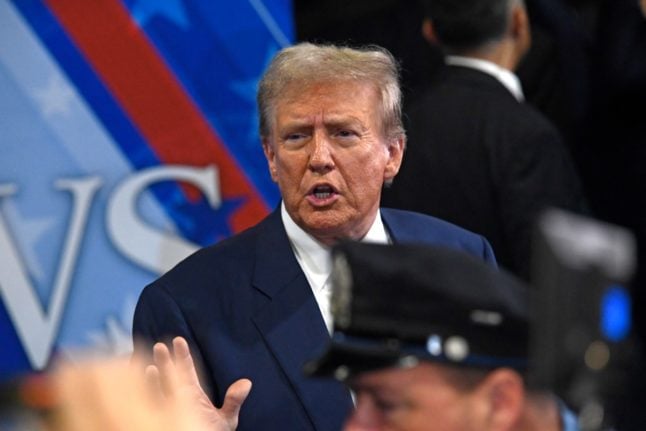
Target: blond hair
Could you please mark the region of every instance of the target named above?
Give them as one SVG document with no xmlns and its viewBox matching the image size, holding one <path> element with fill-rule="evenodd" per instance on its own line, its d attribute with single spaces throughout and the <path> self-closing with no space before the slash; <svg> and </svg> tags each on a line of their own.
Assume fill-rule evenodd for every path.
<svg viewBox="0 0 646 431">
<path fill-rule="evenodd" d="M 309 43 L 301 43 L 282 50 L 275 56 L 260 81 L 257 99 L 260 121 L 260 136 L 267 139 L 271 134 L 274 109 L 278 99 L 286 92 L 287 88 L 296 85 L 306 87 L 312 84 L 322 82 L 340 82 L 353 81 L 372 84 L 379 94 L 381 101 L 380 113 L 383 133 L 388 139 L 406 136 L 401 118 L 402 108 L 402 98 L 399 83 L 399 69 L 397 61 L 386 49 L 376 46 L 354 48 L 331 45 L 320 45 Z"/>
</svg>

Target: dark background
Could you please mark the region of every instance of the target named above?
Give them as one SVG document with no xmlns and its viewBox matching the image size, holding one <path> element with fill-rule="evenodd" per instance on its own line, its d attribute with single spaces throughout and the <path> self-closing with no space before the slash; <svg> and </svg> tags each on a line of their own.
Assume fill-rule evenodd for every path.
<svg viewBox="0 0 646 431">
<path fill-rule="evenodd" d="M 636 12 L 637 0 L 526 0 L 532 28 L 532 47 L 516 72 L 521 80 L 527 101 L 545 114 L 560 130 L 570 151 L 583 184 L 592 217 L 628 228 L 635 236 L 639 244 L 639 270 L 632 284 L 634 326 L 639 339 L 646 345 L 646 317 L 642 311 L 646 305 L 646 105 L 646 20 Z M 388 48 L 401 63 L 404 108 L 428 85 L 442 57 L 438 49 L 430 46 L 421 35 L 423 8 L 419 2 L 410 0 L 294 0 L 297 39 L 301 41 L 342 43 L 350 46 L 375 44 Z M 633 381 L 633 389 L 626 388 L 627 404 L 633 406 L 621 430 L 646 430 L 645 419 L 630 416 L 643 416 L 640 406 L 646 405 L 643 371 Z M 410 127 L 404 115 L 405 128 Z"/>
</svg>

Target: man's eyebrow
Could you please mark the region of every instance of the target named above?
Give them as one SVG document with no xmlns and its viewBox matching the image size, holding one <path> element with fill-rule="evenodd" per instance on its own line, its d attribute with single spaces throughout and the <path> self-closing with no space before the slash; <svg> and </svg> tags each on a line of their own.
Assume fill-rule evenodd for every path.
<svg viewBox="0 0 646 431">
<path fill-rule="evenodd" d="M 350 389 L 358 396 L 362 394 L 367 396 L 374 400 L 384 400 L 392 402 L 398 400 L 401 395 L 400 391 L 395 387 L 386 386 L 377 384 L 359 384 L 357 385 L 349 385 Z"/>
<path fill-rule="evenodd" d="M 363 382 L 351 381 L 347 383 L 351 389 L 358 392 L 359 391 L 374 393 L 385 390 L 381 385 L 373 383 L 367 382 Z"/>
<path fill-rule="evenodd" d="M 335 117 L 326 118 L 324 121 L 325 126 L 334 128 L 336 127 L 359 126 L 363 130 L 367 129 L 363 122 L 359 118 L 355 117 L 339 117 L 333 116 Z"/>
</svg>

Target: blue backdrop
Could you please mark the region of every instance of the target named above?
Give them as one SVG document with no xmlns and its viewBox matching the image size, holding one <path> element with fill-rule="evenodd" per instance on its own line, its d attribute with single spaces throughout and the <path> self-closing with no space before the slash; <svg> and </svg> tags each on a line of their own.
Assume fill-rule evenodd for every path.
<svg viewBox="0 0 646 431">
<path fill-rule="evenodd" d="M 292 6 L 289 0 L 214 1 L 210 0 L 80 0 L 74 1 L 0 0 L 0 377 L 46 367 L 55 357 L 74 357 L 80 347 L 118 353 L 131 350 L 130 327 L 135 303 L 142 287 L 198 247 L 215 242 L 257 222 L 277 204 L 279 195 L 268 175 L 257 132 L 255 95 L 258 79 L 273 54 L 293 40 Z"/>
</svg>

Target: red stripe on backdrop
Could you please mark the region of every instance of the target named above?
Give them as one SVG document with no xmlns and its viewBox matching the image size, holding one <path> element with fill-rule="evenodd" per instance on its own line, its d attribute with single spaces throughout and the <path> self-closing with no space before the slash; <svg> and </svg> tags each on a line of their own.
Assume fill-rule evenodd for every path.
<svg viewBox="0 0 646 431">
<path fill-rule="evenodd" d="M 267 207 L 189 96 L 183 89 L 152 44 L 134 22 L 121 2 L 116 0 L 85 0 L 69 1 L 47 0 L 47 4 L 130 118 L 158 156 L 164 163 L 200 166 L 215 164 L 219 169 L 222 198 L 246 197 L 245 202 L 232 217 L 231 224 L 236 232 L 254 224 L 268 212 Z"/>
</svg>

